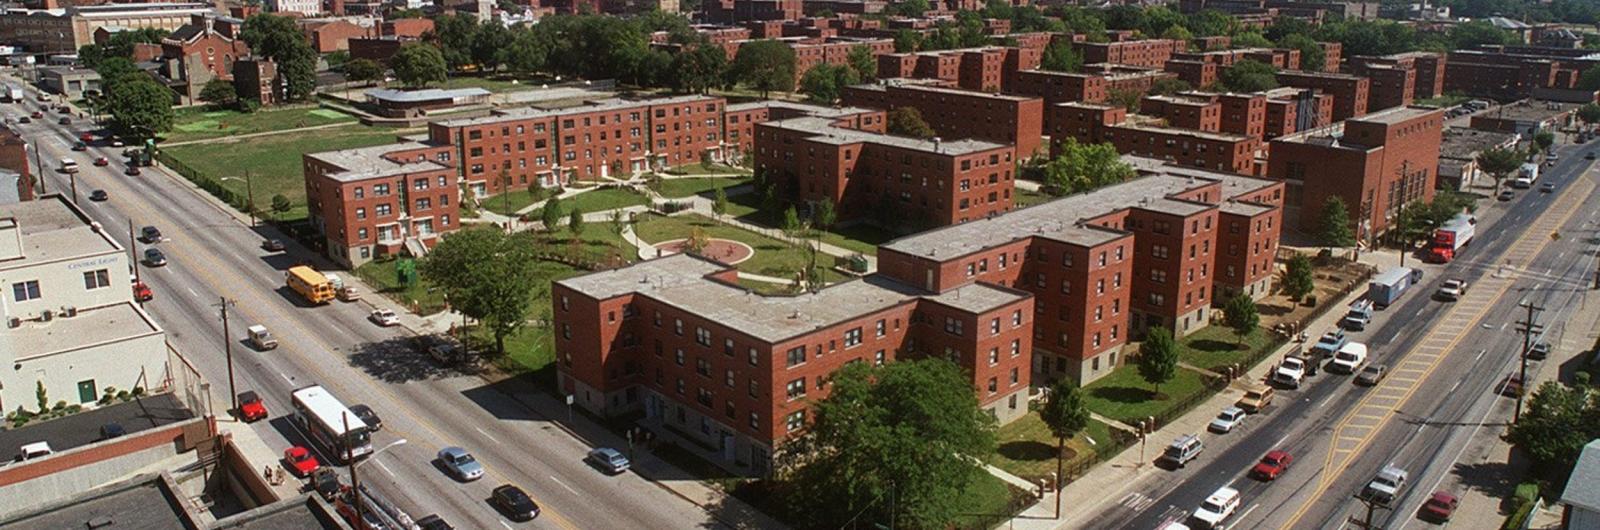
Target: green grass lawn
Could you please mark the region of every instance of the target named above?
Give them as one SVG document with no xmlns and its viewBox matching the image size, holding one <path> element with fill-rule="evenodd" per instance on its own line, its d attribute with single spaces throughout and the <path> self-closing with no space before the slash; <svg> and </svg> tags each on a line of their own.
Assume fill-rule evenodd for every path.
<svg viewBox="0 0 1600 530">
<path fill-rule="evenodd" d="M 1166 399 L 1152 400 L 1153 387 L 1140 376 L 1136 365 L 1129 364 L 1116 369 L 1110 374 L 1084 387 L 1084 396 L 1087 407 L 1094 412 L 1125 423 L 1131 423 L 1163 412 L 1174 404 L 1206 391 L 1201 373 L 1179 367 L 1174 379 L 1162 385 L 1159 389 Z"/>
<path fill-rule="evenodd" d="M 1218 371 L 1227 366 L 1242 363 L 1254 353 L 1273 346 L 1272 334 L 1264 330 L 1257 330 L 1246 338 L 1246 348 L 1238 347 L 1239 338 L 1231 329 L 1220 325 L 1212 325 L 1201 329 L 1180 340 L 1179 356 L 1181 361 L 1197 367 Z"/>
<path fill-rule="evenodd" d="M 699 215 L 686 215 L 670 217 L 651 214 L 641 216 L 636 225 L 636 232 L 645 242 L 654 243 L 687 238 L 693 229 L 700 228 L 710 237 L 738 241 L 748 244 L 755 250 L 755 255 L 738 266 L 740 270 L 782 278 L 790 278 L 809 263 L 809 254 L 806 250 L 766 236 L 738 228 L 721 224 Z M 820 263 L 832 265 L 832 256 L 821 255 L 817 258 Z M 830 270 L 824 272 L 831 282 L 839 277 Z"/>
<path fill-rule="evenodd" d="M 666 172 L 675 175 L 696 175 L 719 174 L 731 174 L 735 173 L 745 175 L 750 175 L 751 171 L 747 168 L 720 164 L 713 164 L 698 163 L 671 168 Z"/>
<path fill-rule="evenodd" d="M 630 189 L 622 188 L 605 188 L 579 194 L 571 198 L 562 199 L 561 203 L 565 212 L 570 212 L 575 208 L 579 208 L 586 213 L 592 213 L 632 206 L 644 205 L 649 202 L 645 196 Z"/>
<path fill-rule="evenodd" d="M 468 88 L 482 88 L 497 93 L 520 91 L 538 88 L 543 80 L 519 80 L 515 82 L 511 79 L 497 78 L 489 78 L 470 76 L 453 76 L 441 85 L 434 85 L 434 87 L 447 89 Z M 395 88 L 400 87 L 391 85 Z"/>
<path fill-rule="evenodd" d="M 421 279 L 408 286 L 402 285 L 396 273 L 396 268 L 400 260 L 396 259 L 374 260 L 355 269 L 355 274 L 381 294 L 397 301 L 423 315 L 432 314 L 444 309 L 443 294 L 435 289 L 427 282 Z"/>
<path fill-rule="evenodd" d="M 1013 193 L 1013 201 L 1016 207 L 1020 208 L 1046 202 L 1055 198 L 1042 192 L 1032 191 L 1017 187 Z"/>
<path fill-rule="evenodd" d="M 894 239 L 897 235 L 892 232 L 870 224 L 862 223 L 847 227 L 821 232 L 821 238 L 823 242 L 867 255 L 875 256 L 878 245 Z"/>
<path fill-rule="evenodd" d="M 603 254 L 613 249 L 627 262 L 636 261 L 638 256 L 636 247 L 622 238 L 615 230 L 611 222 L 586 222 L 579 237 L 584 248 L 590 253 Z M 564 224 L 560 229 L 545 235 L 548 244 L 561 249 L 570 248 L 573 238 L 573 232 Z"/>
<path fill-rule="evenodd" d="M 713 196 L 713 190 L 719 185 L 725 190 L 749 182 L 749 178 L 741 177 L 715 177 L 713 178 L 683 178 L 663 179 L 657 192 L 665 198 L 680 198 L 703 194 L 709 198 Z M 730 207 L 732 203 L 730 198 Z"/>
<path fill-rule="evenodd" d="M 988 463 L 1032 482 L 1048 478 L 1056 471 L 1055 448 L 1056 440 L 1037 412 L 1030 413 L 999 428 L 997 435 L 997 452 L 987 458 Z M 1068 455 L 1063 464 L 1069 467 L 1079 460 L 1094 459 L 1094 447 L 1107 446 L 1112 443 L 1110 425 L 1091 419 L 1087 428 L 1067 442 Z M 1095 444 L 1091 445 L 1088 439 L 1093 439 Z"/>
<path fill-rule="evenodd" d="M 1015 489 L 1002 480 L 986 472 L 976 473 L 975 480 L 967 487 L 963 495 L 959 498 L 956 511 L 962 515 L 950 523 L 954 528 L 965 529 L 987 529 L 995 523 L 1001 522 L 1013 515 L 1010 510 L 1013 498 L 1027 493 Z"/>
<path fill-rule="evenodd" d="M 517 211 L 529 205 L 546 199 L 553 194 L 554 190 L 548 189 L 540 189 L 536 192 L 532 192 L 528 189 L 519 189 L 507 193 L 479 199 L 479 204 L 486 209 L 504 215 L 512 215 Z"/>
<path fill-rule="evenodd" d="M 301 154 L 393 143 L 403 130 L 350 126 L 255 138 L 240 142 L 223 142 L 180 146 L 162 149 L 165 153 L 242 196 L 247 194 L 246 183 L 240 179 L 223 180 L 224 177 L 243 177 L 245 170 L 249 170 L 258 208 L 266 208 L 275 194 L 282 194 L 289 198 L 294 207 L 282 217 L 284 221 L 306 217 L 304 177 Z"/>
<path fill-rule="evenodd" d="M 243 113 L 231 110 L 213 110 L 189 109 L 178 111 L 173 123 L 173 130 L 163 135 L 163 142 L 177 142 L 208 139 L 236 135 L 249 134 L 342 123 L 356 124 L 356 118 L 336 111 L 314 108 L 295 108 L 284 110 L 264 110 L 254 113 Z"/>
</svg>

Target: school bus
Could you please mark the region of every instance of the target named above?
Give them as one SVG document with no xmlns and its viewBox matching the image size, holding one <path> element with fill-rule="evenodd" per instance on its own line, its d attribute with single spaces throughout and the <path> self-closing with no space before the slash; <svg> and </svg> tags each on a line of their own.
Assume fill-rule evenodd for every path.
<svg viewBox="0 0 1600 530">
<path fill-rule="evenodd" d="M 331 282 L 322 274 L 307 266 L 296 266 L 290 268 L 286 275 L 287 286 L 315 305 L 327 303 L 335 298 L 335 290 Z"/>
</svg>

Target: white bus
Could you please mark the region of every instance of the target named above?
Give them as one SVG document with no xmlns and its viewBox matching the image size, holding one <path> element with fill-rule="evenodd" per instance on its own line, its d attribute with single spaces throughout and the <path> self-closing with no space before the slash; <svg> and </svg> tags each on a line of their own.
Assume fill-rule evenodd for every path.
<svg viewBox="0 0 1600 530">
<path fill-rule="evenodd" d="M 365 423 L 320 385 L 314 385 L 295 390 L 292 394 L 293 418 L 305 434 L 331 453 L 333 458 L 346 463 L 350 460 L 370 454 L 373 450 L 370 437 L 370 430 Z"/>
</svg>

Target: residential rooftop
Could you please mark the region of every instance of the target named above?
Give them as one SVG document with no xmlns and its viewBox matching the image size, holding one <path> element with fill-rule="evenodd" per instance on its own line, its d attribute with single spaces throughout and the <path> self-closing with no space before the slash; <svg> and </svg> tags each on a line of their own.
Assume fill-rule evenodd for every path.
<svg viewBox="0 0 1600 530">
<path fill-rule="evenodd" d="M 876 110 L 858 107 L 840 106 L 824 106 L 781 100 L 761 100 L 759 101 L 733 104 L 727 105 L 726 112 L 733 112 L 745 111 L 764 108 L 769 109 L 785 109 L 804 113 L 810 116 L 825 118 L 836 118 L 850 116 L 864 113 L 877 112 Z"/>
<path fill-rule="evenodd" d="M 1167 127 L 1135 122 L 1131 119 L 1133 115 L 1129 115 L 1131 120 L 1115 126 L 1119 128 L 1152 132 L 1171 136 L 1192 138 L 1212 141 L 1233 142 L 1248 141 L 1252 137 L 1218 132 L 1213 132 Z"/>
<path fill-rule="evenodd" d="M 1498 146 L 1506 144 L 1514 138 L 1515 134 L 1466 128 L 1451 127 L 1444 130 L 1440 158 L 1447 159 L 1467 160 L 1475 157 L 1477 153 Z"/>
<path fill-rule="evenodd" d="M 491 116 L 445 120 L 438 123 L 446 127 L 468 127 L 514 121 L 585 113 L 598 112 L 655 106 L 702 102 L 712 100 L 711 96 L 695 95 L 684 95 L 670 97 L 638 100 L 615 98 L 589 101 L 582 105 L 552 109 L 530 107 L 496 110 Z"/>
<path fill-rule="evenodd" d="M 276 502 L 218 520 L 206 522 L 204 518 L 189 514 L 189 499 L 173 477 L 166 473 L 151 473 L 96 488 L 0 521 L 0 530 L 88 528 L 214 530 L 232 529 L 245 530 L 347 530 L 351 527 L 344 523 L 329 504 L 310 493 Z"/>
<path fill-rule="evenodd" d="M 427 144 L 411 141 L 398 143 L 308 154 L 303 156 L 343 169 L 343 171 L 326 174 L 325 177 L 342 182 L 353 182 L 375 178 L 380 178 L 449 168 L 451 167 L 432 160 L 397 162 L 383 155 L 404 150 L 427 148 Z"/>
<path fill-rule="evenodd" d="M 1521 121 L 1542 121 L 1563 114 L 1571 112 L 1581 105 L 1575 103 L 1571 103 L 1537 100 L 1523 100 L 1517 102 L 1509 103 L 1474 115 L 1472 119 L 1491 119 Z"/>
<path fill-rule="evenodd" d="M 965 97 L 978 97 L 995 100 L 1017 102 L 1023 102 L 1038 99 L 1037 97 L 1023 96 L 976 91 L 947 87 L 925 82 L 916 82 L 906 83 L 900 78 L 889 80 L 883 80 L 878 83 L 855 85 L 854 88 L 884 92 L 890 87 L 916 91 L 944 94 Z"/>
<path fill-rule="evenodd" d="M 0 270 L 5 270 L 67 260 L 73 260 L 119 253 L 124 249 L 100 227 L 63 196 L 56 194 L 41 197 L 36 200 L 0 205 L 0 233 L 15 233 L 19 240 L 20 256 L 0 256 Z"/>
<path fill-rule="evenodd" d="M 1592 512 L 1600 512 L 1600 440 L 1593 440 L 1584 446 L 1563 491 L 1560 502 L 1564 504 Z"/>
<path fill-rule="evenodd" d="M 807 140 L 837 145 L 860 143 L 869 143 L 939 154 L 958 156 L 971 154 L 1008 147 L 1008 145 L 973 139 L 943 140 L 939 141 L 918 139 L 837 127 L 832 119 L 819 117 L 800 117 L 790 119 L 766 122 L 761 125 L 797 131 L 815 133 Z"/>
<path fill-rule="evenodd" d="M 171 391 L 142 397 L 138 400 L 107 405 L 45 422 L 31 423 L 20 428 L 0 430 L 0 450 L 5 451 L 0 456 L 9 461 L 22 445 L 41 441 L 48 443 L 54 453 L 58 454 L 103 441 L 101 427 L 113 423 L 120 425 L 130 435 L 157 428 L 194 419 L 198 416 L 184 405 Z"/>
<path fill-rule="evenodd" d="M 1364 122 L 1391 125 L 1423 117 L 1432 114 L 1442 114 L 1443 110 L 1431 107 L 1410 105 L 1386 109 L 1347 120 L 1353 122 Z"/>
<path fill-rule="evenodd" d="M 469 87 L 470 88 L 444 89 L 402 90 L 390 89 L 369 89 L 363 93 L 370 98 L 377 100 L 391 102 L 419 102 L 449 99 L 489 96 L 493 93 L 483 88 Z"/>
<path fill-rule="evenodd" d="M 11 355 L 9 361 L 18 362 L 160 334 L 163 330 L 131 302 L 121 302 L 115 304 L 92 308 L 80 308 L 75 316 L 58 316 L 47 322 L 37 321 L 25 321 L 17 328 L 6 330 L 5 339 L 11 346 L 3 350 Z"/>
</svg>

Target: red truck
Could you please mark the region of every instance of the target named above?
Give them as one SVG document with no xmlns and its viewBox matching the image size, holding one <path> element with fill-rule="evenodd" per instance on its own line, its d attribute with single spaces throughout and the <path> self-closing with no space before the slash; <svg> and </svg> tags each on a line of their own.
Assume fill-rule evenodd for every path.
<svg viewBox="0 0 1600 530">
<path fill-rule="evenodd" d="M 1459 214 L 1434 231 L 1433 240 L 1427 255 L 1428 261 L 1439 263 L 1447 263 L 1453 260 L 1462 248 L 1468 244 L 1474 236 L 1476 219 L 1469 214 Z"/>
</svg>

